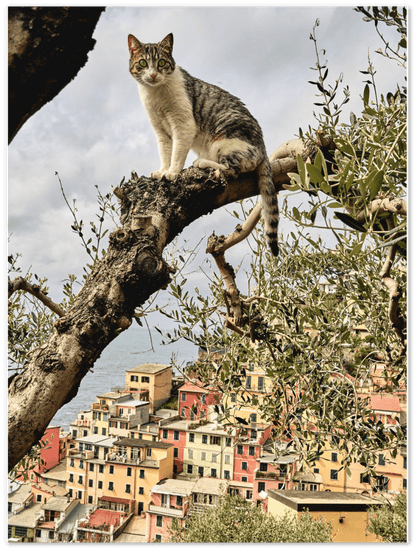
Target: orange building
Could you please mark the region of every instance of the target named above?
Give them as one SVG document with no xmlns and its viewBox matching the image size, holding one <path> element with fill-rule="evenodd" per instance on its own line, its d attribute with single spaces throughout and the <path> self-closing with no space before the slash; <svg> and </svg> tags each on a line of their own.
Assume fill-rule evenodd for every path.
<svg viewBox="0 0 416 550">
<path fill-rule="evenodd" d="M 166 365 L 147 363 L 133 368 L 126 371 L 126 385 L 125 392 L 140 393 L 140 399 L 145 400 L 150 402 L 150 413 L 152 414 L 170 399 L 172 387 L 172 366 Z"/>
</svg>

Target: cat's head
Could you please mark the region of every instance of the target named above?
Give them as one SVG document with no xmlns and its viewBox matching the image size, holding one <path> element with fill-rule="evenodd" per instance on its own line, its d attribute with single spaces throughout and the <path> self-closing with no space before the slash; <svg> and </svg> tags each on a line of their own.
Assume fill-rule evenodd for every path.
<svg viewBox="0 0 416 550">
<path fill-rule="evenodd" d="M 175 62 L 172 56 L 173 42 L 173 36 L 171 32 L 163 40 L 156 44 L 146 44 L 142 43 L 134 36 L 130 34 L 128 37 L 128 45 L 130 53 L 130 72 L 135 80 L 142 84 L 152 87 L 158 86 L 166 81 L 166 80 L 173 72 L 175 68 Z"/>
</svg>

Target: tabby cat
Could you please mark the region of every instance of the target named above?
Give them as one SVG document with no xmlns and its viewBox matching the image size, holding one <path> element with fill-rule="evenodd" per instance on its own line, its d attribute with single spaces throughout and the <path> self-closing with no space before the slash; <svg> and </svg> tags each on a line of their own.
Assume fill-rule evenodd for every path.
<svg viewBox="0 0 416 550">
<path fill-rule="evenodd" d="M 277 232 L 279 217 L 277 198 L 272 177 L 272 171 L 267 155 L 260 126 L 241 101 L 223 89 L 195 78 L 175 64 L 172 54 L 173 46 L 173 35 L 169 34 L 158 44 L 144 44 L 131 34 L 127 37 L 130 54 L 130 73 L 137 82 L 141 99 L 157 137 L 161 166 L 159 170 L 151 173 L 151 177 L 159 179 L 163 177 L 173 182 L 184 167 L 188 153 L 192 149 L 198 156 L 193 165 L 199 169 L 214 168 L 218 178 L 220 170 L 226 177 L 236 178 L 241 172 L 257 171 L 258 183 L 263 205 L 263 214 L 267 241 L 274 256 L 278 255 Z"/>
</svg>

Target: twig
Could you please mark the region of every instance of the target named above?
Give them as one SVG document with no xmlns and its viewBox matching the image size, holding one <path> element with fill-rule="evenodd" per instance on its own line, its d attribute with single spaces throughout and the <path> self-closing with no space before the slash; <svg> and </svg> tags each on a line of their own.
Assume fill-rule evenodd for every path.
<svg viewBox="0 0 416 550">
<path fill-rule="evenodd" d="M 62 318 L 66 312 L 60 306 L 55 303 L 45 294 L 41 291 L 39 286 L 30 284 L 27 280 L 22 277 L 18 277 L 8 282 L 8 298 L 10 298 L 15 291 L 22 290 L 28 292 L 41 301 L 48 308 Z"/>
</svg>

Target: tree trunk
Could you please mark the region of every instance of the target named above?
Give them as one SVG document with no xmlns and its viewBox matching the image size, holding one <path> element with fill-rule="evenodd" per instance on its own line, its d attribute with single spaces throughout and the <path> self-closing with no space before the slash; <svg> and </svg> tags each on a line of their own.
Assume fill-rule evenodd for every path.
<svg viewBox="0 0 416 550">
<path fill-rule="evenodd" d="M 115 230 L 110 236 L 108 250 L 104 258 L 97 263 L 70 310 L 57 321 L 48 342 L 31 352 L 24 370 L 13 378 L 9 387 L 9 470 L 13 467 L 41 437 L 56 411 L 75 396 L 82 379 L 108 344 L 122 331 L 130 327 L 135 308 L 139 307 L 156 291 L 168 285 L 172 270 L 162 258 L 162 251 L 185 227 L 200 217 L 223 205 L 258 194 L 257 177 L 253 174 L 243 174 L 235 181 L 215 180 L 212 173 L 191 168 L 182 172 L 176 182 L 157 181 L 132 174 L 132 179 L 114 191 L 121 203 L 121 220 L 123 227 Z M 272 163 L 277 192 L 283 183 L 289 182 L 288 172 L 296 170 L 296 158 L 288 157 Z"/>
<path fill-rule="evenodd" d="M 89 52 L 93 49 L 95 42 L 92 35 L 99 18 L 105 7 L 9 7 L 8 17 L 9 113 L 9 144 L 25 122 L 45 104 L 51 100 L 74 78 L 87 61 Z"/>
</svg>

